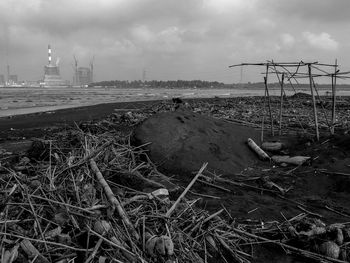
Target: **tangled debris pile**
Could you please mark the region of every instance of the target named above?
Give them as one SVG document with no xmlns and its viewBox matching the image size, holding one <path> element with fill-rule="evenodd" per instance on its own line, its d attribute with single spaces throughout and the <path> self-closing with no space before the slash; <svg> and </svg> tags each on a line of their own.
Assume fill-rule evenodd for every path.
<svg viewBox="0 0 350 263">
<path fill-rule="evenodd" d="M 9 158 L 1 167 L 1 179 L 2 199 L 1 208 L 2 262 L 31 262 L 35 259 L 39 262 L 69 262 L 73 259 L 77 262 L 106 262 L 107 258 L 121 262 L 207 262 L 220 259 L 229 261 L 250 262 L 252 252 L 249 245 L 262 241 L 279 244 L 292 251 L 313 258 L 333 261 L 338 258 L 346 259 L 350 240 L 350 227 L 345 225 L 335 225 L 327 227 L 319 220 L 313 221 L 302 214 L 281 224 L 277 223 L 255 226 L 225 221 L 222 216 L 224 209 L 212 214 L 195 207 L 198 200 L 189 200 L 182 198 L 186 192 L 182 193 L 175 203 L 169 196 L 168 189 L 162 188 L 146 193 L 113 182 L 113 178 L 124 172 L 143 175 L 145 181 L 153 173 L 159 173 L 152 163 L 146 157 L 142 147 L 136 148 L 130 146 L 128 138 L 123 138 L 114 132 L 95 134 L 86 134 L 81 131 L 72 131 L 58 135 L 50 141 L 40 142 L 41 148 L 36 145 L 36 155 Z M 291 242 L 305 248 L 309 247 L 312 252 L 302 250 L 287 244 Z M 107 180 L 103 182 L 96 175 L 102 172 Z M 205 167 L 196 175 L 201 177 Z M 154 181 L 153 187 L 161 185 Z M 315 254 L 319 251 L 327 256 Z M 49 154 L 41 154 L 46 150 Z M 113 192 L 105 191 L 113 188 Z"/>
<path fill-rule="evenodd" d="M 105 120 L 106 124 L 109 122 L 117 122 L 120 124 L 125 124 L 136 125 L 140 122 L 146 119 L 155 113 L 172 111 L 180 107 L 192 110 L 193 112 L 225 120 L 243 125 L 257 128 L 261 128 L 261 118 L 266 113 L 265 129 L 270 129 L 270 121 L 267 115 L 267 109 L 264 109 L 264 97 L 235 97 L 224 100 L 218 99 L 212 101 L 198 100 L 189 100 L 189 103 L 175 100 L 175 103 L 164 102 L 157 104 L 152 107 L 146 108 L 139 111 L 121 112 L 117 112 L 113 114 Z M 282 110 L 282 132 L 295 131 L 314 134 L 313 106 L 305 99 L 310 95 L 303 93 L 297 93 L 296 95 L 285 98 L 285 106 Z M 350 98 L 346 97 L 339 97 L 337 107 L 340 110 L 336 112 L 336 122 L 335 127 L 339 130 L 350 131 L 349 115 L 350 111 L 348 108 L 350 102 Z M 328 131 L 331 118 L 332 110 L 328 105 L 330 98 L 323 96 L 319 96 L 316 100 L 321 109 L 318 113 L 319 128 L 324 131 Z M 280 99 L 277 97 L 271 97 L 271 113 L 273 120 L 274 128 L 277 129 L 279 124 Z"/>
<path fill-rule="evenodd" d="M 238 248 L 238 244 L 245 240 L 243 236 L 237 235 L 225 221 L 218 216 L 222 210 L 212 215 L 195 207 L 196 200 L 179 199 L 176 203 L 169 200 L 168 189 L 161 188 L 148 193 L 142 192 L 113 182 L 113 177 L 127 172 L 155 187 L 162 185 L 147 178 L 153 173 L 159 173 L 150 161 L 143 161 L 146 154 L 141 147 L 137 148 L 130 146 L 128 138 L 124 138 L 112 131 L 108 134 L 102 130 L 100 134 L 86 134 L 81 131 L 71 131 L 60 134 L 51 140 L 37 142 L 28 156 L 14 156 L 2 161 L 1 176 L 2 201 L 1 208 L 2 262 L 69 262 L 73 259 L 77 262 L 104 262 L 109 259 L 125 262 L 195 262 L 210 257 L 207 251 L 211 245 L 211 256 L 220 258 L 233 257 L 242 262 L 247 262 L 248 255 Z"/>
<path fill-rule="evenodd" d="M 136 147 L 130 144 L 130 137 L 122 134 L 113 128 L 130 120 L 132 126 L 152 112 L 143 115 L 130 114 L 124 119 L 114 115 L 98 123 L 88 123 L 52 136 L 46 140 L 36 141 L 28 154 L 14 155 L 6 153 L 1 154 L 0 179 L 1 198 L 0 209 L 2 262 L 134 262 L 251 262 L 254 258 L 254 246 L 263 243 L 272 243 L 298 255 L 325 262 L 345 262 L 350 260 L 350 223 L 327 225 L 306 212 L 282 222 L 260 222 L 256 224 L 248 223 L 231 218 L 224 207 L 213 214 L 196 206 L 200 199 L 191 199 L 186 195 L 196 180 L 209 181 L 211 173 L 206 173 L 205 166 L 200 169 L 187 189 L 181 190 L 166 176 L 160 173 L 146 154 L 145 145 Z M 264 181 L 267 185 L 265 192 L 270 186 L 269 181 Z"/>
</svg>

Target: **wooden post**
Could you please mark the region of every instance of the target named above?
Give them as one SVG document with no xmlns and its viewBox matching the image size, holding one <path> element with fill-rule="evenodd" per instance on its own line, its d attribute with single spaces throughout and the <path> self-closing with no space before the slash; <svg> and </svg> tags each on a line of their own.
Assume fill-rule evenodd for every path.
<svg viewBox="0 0 350 263">
<path fill-rule="evenodd" d="M 331 134 L 334 135 L 335 129 L 336 107 L 336 83 L 337 65 L 337 59 L 335 62 L 335 73 L 331 75 L 332 79 L 332 121 Z"/>
<path fill-rule="evenodd" d="M 317 114 L 316 103 L 313 88 L 313 84 L 311 70 L 311 64 L 308 64 L 308 70 L 310 86 L 311 93 L 312 97 L 313 105 L 314 118 L 315 124 L 316 135 L 317 141 L 319 141 L 319 137 L 318 122 Z"/>
<path fill-rule="evenodd" d="M 263 109 L 262 121 L 261 126 L 261 139 L 260 137 L 261 143 L 263 143 L 264 139 L 264 124 L 266 112 L 266 95 L 267 97 L 266 88 L 265 90 L 264 98 Z M 264 77 L 264 81 L 266 78 L 267 77 Z"/>
<path fill-rule="evenodd" d="M 264 97 L 263 110 L 262 120 L 261 129 L 261 143 L 263 143 L 264 139 L 264 125 L 266 113 L 266 101 L 267 93 L 266 86 L 268 71 L 268 63 L 267 65 L 266 72 L 266 76 L 264 77 L 265 89 Z"/>
<path fill-rule="evenodd" d="M 282 135 L 282 118 L 283 102 L 283 97 L 284 89 L 283 91 L 284 79 L 284 73 L 282 73 L 282 76 L 280 84 L 281 88 L 280 103 L 280 108 L 279 125 L 279 135 Z"/>
<path fill-rule="evenodd" d="M 271 101 L 269 93 L 268 84 L 268 76 L 269 64 L 267 64 L 266 69 L 266 75 L 264 79 L 265 88 L 268 99 L 268 103 L 270 119 L 271 123 L 271 133 L 273 137 L 274 135 L 274 129 L 272 113 L 271 106 Z"/>
</svg>

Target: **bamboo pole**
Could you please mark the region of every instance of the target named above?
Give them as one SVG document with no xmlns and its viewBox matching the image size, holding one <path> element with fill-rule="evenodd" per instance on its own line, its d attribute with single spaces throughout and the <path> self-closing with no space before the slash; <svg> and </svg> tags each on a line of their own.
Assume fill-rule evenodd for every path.
<svg viewBox="0 0 350 263">
<path fill-rule="evenodd" d="M 283 90 L 284 80 L 284 73 L 282 73 L 282 76 L 280 84 L 281 88 L 280 101 L 280 108 L 279 125 L 279 135 L 282 135 L 282 119 L 283 103 L 283 96 L 284 88 Z"/>
<path fill-rule="evenodd" d="M 262 119 L 261 128 L 261 137 L 260 139 L 262 144 L 264 141 L 264 126 L 266 111 L 266 100 L 267 96 L 266 87 L 265 90 L 264 96 L 263 111 Z M 264 77 L 264 81 L 266 78 L 267 77 Z"/>
<path fill-rule="evenodd" d="M 314 116 L 315 126 L 316 135 L 317 141 L 319 141 L 319 137 L 318 122 L 317 114 L 316 103 L 313 89 L 313 85 L 311 69 L 311 65 L 309 63 L 308 68 L 309 78 L 311 94 L 312 95 L 313 107 Z"/>
<path fill-rule="evenodd" d="M 124 209 L 119 201 L 115 196 L 113 192 L 100 171 L 94 159 L 90 159 L 90 166 L 95 174 L 96 176 L 97 181 L 99 182 L 103 189 L 108 199 L 112 206 L 114 212 L 115 208 L 117 210 L 118 214 L 128 229 L 135 238 L 137 240 L 141 239 L 139 235 L 136 231 L 133 225 L 130 221 Z"/>
<path fill-rule="evenodd" d="M 172 206 L 167 212 L 165 216 L 165 217 L 169 218 L 173 212 L 176 208 L 177 206 L 186 194 L 190 189 L 194 183 L 195 183 L 199 176 L 201 176 L 203 172 L 206 168 L 208 164 L 209 163 L 204 163 L 200 169 L 197 173 L 196 175 L 189 184 L 186 188 L 178 198 Z"/>
<path fill-rule="evenodd" d="M 274 135 L 274 125 L 272 113 L 271 104 L 271 98 L 269 92 L 268 84 L 267 83 L 267 79 L 265 85 L 265 86 L 267 94 L 268 99 L 268 103 L 269 113 L 271 125 L 271 133 L 273 137 Z"/>
<path fill-rule="evenodd" d="M 332 73 L 332 121 L 331 134 L 334 135 L 335 129 L 336 107 L 336 87 L 337 63 L 337 59 L 335 62 L 335 71 L 333 75 Z"/>
<path fill-rule="evenodd" d="M 279 135 L 283 134 L 282 133 L 282 116 L 283 102 L 283 98 L 284 90 L 283 88 L 285 72 L 281 72 L 282 76 L 282 81 L 279 76 L 279 72 L 277 70 L 276 66 L 277 64 L 272 60 L 274 71 L 277 77 L 279 83 L 281 87 L 280 104 L 280 108 L 279 125 Z"/>
<path fill-rule="evenodd" d="M 268 76 L 269 66 L 267 63 L 266 71 L 266 75 L 264 79 L 265 89 L 267 94 L 268 100 L 268 105 L 270 118 L 271 124 L 271 133 L 273 137 L 274 135 L 274 129 L 272 113 L 271 106 L 271 99 L 269 94 L 268 81 Z"/>
<path fill-rule="evenodd" d="M 263 150 L 250 138 L 248 138 L 247 142 L 249 147 L 258 155 L 261 160 L 265 160 L 270 159 L 269 155 Z"/>
<path fill-rule="evenodd" d="M 316 93 L 317 98 L 321 103 L 320 102 L 321 108 L 321 110 L 325 118 L 326 123 L 331 131 L 332 125 L 329 121 L 327 115 L 326 110 L 322 102 L 322 100 L 317 89 L 314 79 L 312 79 L 313 81 L 313 86 Z"/>
</svg>

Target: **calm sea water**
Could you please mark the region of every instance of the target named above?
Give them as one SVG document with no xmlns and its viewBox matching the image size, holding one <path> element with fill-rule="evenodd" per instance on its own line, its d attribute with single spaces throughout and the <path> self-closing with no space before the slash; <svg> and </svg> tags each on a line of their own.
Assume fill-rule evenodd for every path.
<svg viewBox="0 0 350 263">
<path fill-rule="evenodd" d="M 47 111 L 53 111 L 59 109 L 108 103 L 117 102 L 172 99 L 173 97 L 190 98 L 230 97 L 251 96 L 264 96 L 264 89 L 163 89 L 159 88 L 155 89 L 151 88 L 143 89 L 126 89 L 104 88 L 19 88 L 15 88 L 0 88 L 0 117 L 23 114 Z M 277 89 L 271 89 L 270 94 L 277 97 L 281 92 Z M 338 95 L 343 96 L 350 96 L 350 91 L 338 91 Z M 294 90 L 286 90 L 286 95 L 294 95 Z M 325 95 L 327 91 L 319 91 L 320 95 Z M 297 92 L 309 92 L 306 90 L 297 90 Z"/>
</svg>

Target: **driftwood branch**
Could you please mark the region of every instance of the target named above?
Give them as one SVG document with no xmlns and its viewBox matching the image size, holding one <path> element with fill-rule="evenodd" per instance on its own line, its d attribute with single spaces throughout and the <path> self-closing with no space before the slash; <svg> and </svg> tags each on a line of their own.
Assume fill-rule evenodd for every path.
<svg viewBox="0 0 350 263">
<path fill-rule="evenodd" d="M 170 216 L 182 199 L 190 189 L 195 182 L 205 169 L 207 167 L 208 163 L 204 163 L 201 168 L 196 175 L 189 184 L 183 192 L 178 198 L 176 201 L 168 211 L 165 216 L 167 217 L 171 217 Z"/>
<path fill-rule="evenodd" d="M 116 197 L 107 183 L 99 169 L 96 163 L 93 159 L 90 159 L 90 165 L 95 174 L 98 181 L 101 185 L 102 186 L 109 201 L 112 205 L 113 210 L 116 209 L 118 213 L 118 214 L 125 224 L 133 236 L 138 240 L 141 238 L 130 221 L 124 209 Z"/>
</svg>

